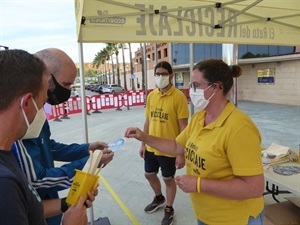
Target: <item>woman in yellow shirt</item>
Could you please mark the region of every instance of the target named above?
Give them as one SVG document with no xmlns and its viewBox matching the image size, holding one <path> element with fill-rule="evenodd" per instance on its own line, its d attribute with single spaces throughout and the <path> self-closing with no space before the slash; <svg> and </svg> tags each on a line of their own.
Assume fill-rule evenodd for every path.
<svg viewBox="0 0 300 225">
<path fill-rule="evenodd" d="M 264 201 L 263 197 L 264 185 L 264 180 L 261 156 L 261 137 L 257 128 L 248 116 L 235 107 L 228 99 L 228 94 L 233 85 L 233 78 L 241 76 L 241 68 L 237 65 L 229 66 L 221 60 L 210 59 L 200 62 L 194 67 L 191 79 L 190 97 L 193 104 L 200 109 L 192 118 L 187 127 L 174 139 L 165 139 L 147 135 L 137 128 L 130 128 L 126 130 L 125 136 L 135 138 L 167 154 L 185 154 L 186 164 L 186 175 L 176 176 L 176 182 L 179 188 L 190 194 L 195 214 L 199 225 L 210 224 L 234 225 L 249 224 L 263 225 L 263 215 Z M 177 149 L 173 153 L 168 149 Z"/>
</svg>

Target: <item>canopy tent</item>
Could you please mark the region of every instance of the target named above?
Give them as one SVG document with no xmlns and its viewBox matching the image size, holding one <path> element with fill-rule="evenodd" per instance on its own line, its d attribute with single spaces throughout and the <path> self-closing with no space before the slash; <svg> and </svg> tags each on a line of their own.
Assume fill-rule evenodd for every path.
<svg viewBox="0 0 300 225">
<path fill-rule="evenodd" d="M 163 42 L 184 43 L 215 43 L 238 44 L 271 45 L 300 46 L 300 0 L 294 0 L 177 0 L 117 0 L 74 0 L 77 28 L 77 33 L 79 45 L 80 63 L 81 83 L 84 83 L 83 68 L 83 54 L 82 43 L 121 43 L 123 42 L 140 43 L 150 42 L 155 43 Z M 83 99 L 82 104 L 86 141 L 88 141 L 86 116 L 84 87 L 82 87 Z"/>
<path fill-rule="evenodd" d="M 141 43 L 145 42 L 206 43 L 221 43 L 244 44 L 267 45 L 300 45 L 300 0 L 294 0 L 179 0 L 137 0 L 133 1 L 129 0 L 75 0 L 78 42 L 107 42 L 112 43 L 117 42 L 126 42 Z"/>
</svg>

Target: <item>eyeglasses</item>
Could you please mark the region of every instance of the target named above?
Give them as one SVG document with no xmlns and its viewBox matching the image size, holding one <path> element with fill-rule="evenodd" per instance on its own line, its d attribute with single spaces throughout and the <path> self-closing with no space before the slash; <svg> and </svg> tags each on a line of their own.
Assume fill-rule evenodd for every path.
<svg viewBox="0 0 300 225">
<path fill-rule="evenodd" d="M 207 85 L 211 85 L 211 83 L 207 82 L 190 82 L 189 87 L 195 91 L 197 91 L 195 90 L 206 84 Z"/>
<path fill-rule="evenodd" d="M 155 73 L 154 76 L 156 77 L 161 76 L 165 77 L 171 75 L 168 73 Z"/>
</svg>

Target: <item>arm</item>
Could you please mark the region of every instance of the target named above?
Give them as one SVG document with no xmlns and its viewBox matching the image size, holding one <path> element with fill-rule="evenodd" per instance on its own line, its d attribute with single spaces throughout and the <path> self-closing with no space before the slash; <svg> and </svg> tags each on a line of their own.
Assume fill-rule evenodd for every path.
<svg viewBox="0 0 300 225">
<path fill-rule="evenodd" d="M 113 159 L 114 154 L 112 151 L 105 149 L 108 147 L 107 143 L 98 141 L 90 143 L 91 144 L 78 144 L 74 143 L 69 145 L 60 143 L 52 139 L 51 142 L 51 147 L 53 155 L 54 160 L 58 161 L 71 162 L 75 162 L 79 160 L 83 159 L 84 165 L 87 160 L 86 156 L 89 156 L 89 150 L 93 151 L 98 150 L 102 150 L 104 154 L 103 155 L 99 164 L 99 168 L 102 164 L 105 166 Z M 77 168 L 76 166 L 76 169 L 82 169 L 83 167 L 82 165 L 82 168 Z"/>
<path fill-rule="evenodd" d="M 144 142 L 141 142 L 141 146 L 139 151 L 140 157 L 144 158 L 145 157 L 145 153 L 146 149 L 145 144 Z M 148 134 L 149 132 L 149 119 L 146 117 L 144 124 L 144 133 Z"/>
<path fill-rule="evenodd" d="M 46 194 L 50 192 L 54 192 L 66 189 L 70 187 L 73 178 L 75 174 L 75 169 L 82 169 L 84 166 L 89 156 L 87 156 L 79 160 L 77 160 L 59 167 L 54 167 L 54 163 L 52 153 L 49 148 L 45 147 L 45 145 L 41 145 L 41 141 L 38 137 L 37 139 L 31 139 L 15 142 L 12 149 L 20 166 L 22 170 L 35 188 L 37 189 L 40 194 Z"/>
<path fill-rule="evenodd" d="M 201 179 L 200 192 L 206 193 L 218 197 L 225 198 L 235 200 L 240 200 L 252 198 L 257 198 L 263 196 L 264 186 L 264 178 L 263 174 L 253 176 L 242 176 L 236 177 L 230 180 L 217 180 Z"/>
<path fill-rule="evenodd" d="M 87 217 L 86 208 L 84 204 L 84 200 L 81 196 L 76 206 L 74 206 L 72 205 L 66 212 L 63 217 L 62 221 L 62 225 L 86 225 L 88 221 L 87 222 Z"/>
<path fill-rule="evenodd" d="M 23 183 L 24 179 L 17 174 L 18 177 L 12 176 L 6 174 L 0 177 L 0 200 L 1 198 L 0 207 L 1 211 L 0 222 L 1 225 L 21 224 L 23 225 L 38 224 L 42 224 L 44 221 L 42 206 L 37 197 L 28 187 L 27 182 Z M 30 211 L 28 208 L 30 205 Z"/>
<path fill-rule="evenodd" d="M 185 164 L 185 161 L 184 154 L 180 155 L 177 155 L 176 158 L 176 168 L 179 169 L 183 168 Z M 180 127 L 180 132 L 182 132 L 184 130 L 188 123 L 188 118 L 183 118 L 185 119 L 178 119 L 179 129 Z"/>
<path fill-rule="evenodd" d="M 64 210 L 69 210 L 67 209 L 71 207 L 70 206 L 69 204 L 65 202 L 65 198 L 61 199 L 57 198 L 58 199 L 51 199 L 43 200 L 42 202 L 44 209 L 44 217 L 47 218 L 53 217 L 59 215 L 67 211 L 61 211 Z M 85 206 L 88 208 L 92 206 L 92 202 L 95 200 L 95 196 L 99 195 L 98 194 L 98 191 L 97 186 L 93 191 L 94 194 L 88 192 L 88 198 L 85 202 Z"/>
<path fill-rule="evenodd" d="M 182 146 L 178 143 L 177 143 L 175 139 L 163 138 L 158 137 L 146 134 L 138 128 L 134 128 L 132 127 L 127 129 L 125 132 L 125 137 L 130 138 L 134 138 L 144 143 L 149 145 L 154 148 L 164 153 L 172 155 L 183 155 L 184 153 L 184 146 Z"/>
<path fill-rule="evenodd" d="M 26 202 L 25 197 L 19 189 L 19 188 L 12 180 L 4 178 L 0 178 L 1 185 L 0 186 L 0 197 L 1 201 L 0 206 L 1 210 L 0 223 L 1 225 L 20 224 L 28 225 L 27 213 L 26 206 L 25 204 L 22 204 L 22 202 Z M 18 213 L 14 213 L 16 209 L 18 209 Z"/>
<path fill-rule="evenodd" d="M 200 193 L 203 193 L 211 195 L 222 198 L 234 200 L 242 200 L 252 198 L 257 198 L 262 196 L 264 189 L 264 178 L 263 174 L 253 176 L 244 176 L 236 177 L 230 180 L 216 180 L 201 178 L 199 187 L 200 189 Z M 184 192 L 189 193 L 197 193 L 197 185 L 198 177 L 193 175 L 182 175 L 175 178 L 177 184 Z"/>
</svg>

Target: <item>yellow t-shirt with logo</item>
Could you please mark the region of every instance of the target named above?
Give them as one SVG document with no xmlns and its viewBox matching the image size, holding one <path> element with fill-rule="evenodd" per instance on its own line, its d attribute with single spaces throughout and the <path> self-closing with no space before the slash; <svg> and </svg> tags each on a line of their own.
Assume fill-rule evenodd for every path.
<svg viewBox="0 0 300 225">
<path fill-rule="evenodd" d="M 181 119 L 188 118 L 189 114 L 188 103 L 185 95 L 181 91 L 177 89 L 172 85 L 168 91 L 164 95 L 157 88 L 148 94 L 147 100 L 145 114 L 149 121 L 149 134 L 160 137 L 169 138 L 175 138 L 180 132 L 178 120 Z M 176 157 L 174 156 L 165 154 L 147 145 L 146 146 L 148 151 L 152 152 L 156 155 L 172 157 Z"/>
<path fill-rule="evenodd" d="M 177 142 L 185 147 L 186 171 L 187 175 L 195 175 L 205 179 L 228 180 L 234 178 L 234 176 L 250 176 L 263 174 L 263 170 L 261 156 L 261 137 L 257 128 L 248 116 L 235 107 L 230 101 L 216 121 L 204 127 L 205 110 L 200 111 L 193 115 L 190 122 L 183 132 L 176 138 Z M 237 225 L 247 224 L 250 215 L 256 217 L 263 209 L 264 205 L 264 201 L 263 197 L 244 200 L 233 200 L 225 199 L 202 193 L 191 193 L 190 195 L 195 213 L 198 220 L 208 224 Z"/>
</svg>

